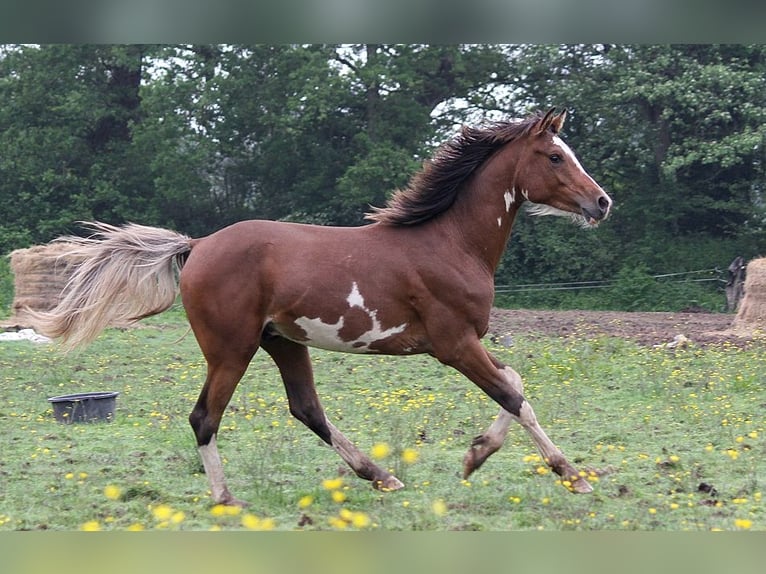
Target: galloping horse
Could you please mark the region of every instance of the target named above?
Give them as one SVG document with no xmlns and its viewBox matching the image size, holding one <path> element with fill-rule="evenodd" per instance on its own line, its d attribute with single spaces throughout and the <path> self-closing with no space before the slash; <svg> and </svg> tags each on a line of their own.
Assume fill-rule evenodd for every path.
<svg viewBox="0 0 766 574">
<path fill-rule="evenodd" d="M 494 292 L 493 277 L 520 207 L 526 204 L 534 214 L 566 215 L 588 228 L 607 218 L 613 201 L 587 173 L 559 135 L 567 113 L 553 110 L 523 120 L 497 123 L 481 128 L 464 127 L 458 136 L 442 145 L 405 188 L 396 191 L 385 206 L 366 215 L 372 223 L 359 227 L 343 228 L 257 220 L 239 222 L 198 240 L 169 230 L 129 224 L 120 227 L 90 222 L 91 238 L 61 238 L 74 243 L 73 252 L 84 261 L 76 269 L 55 310 L 37 314 L 36 328 L 72 347 L 92 341 L 111 321 L 134 321 L 168 310 L 179 290 L 190 324 L 207 363 L 206 380 L 189 418 L 215 503 L 242 505 L 228 490 L 216 441 L 222 415 L 256 351 L 262 347 L 275 361 L 285 386 L 290 412 L 336 451 L 355 473 L 381 490 L 398 490 L 404 484 L 361 452 L 327 418 L 316 393 L 308 347 L 355 353 L 402 355 L 427 353 L 466 376 L 502 407 L 492 425 L 472 442 L 463 462 L 466 478 L 502 445 L 512 420 L 519 422 L 529 434 L 546 462 L 577 493 L 591 492 L 591 486 L 546 435 L 524 395 L 520 374 L 495 359 L 479 341 L 487 333 Z"/>
</svg>

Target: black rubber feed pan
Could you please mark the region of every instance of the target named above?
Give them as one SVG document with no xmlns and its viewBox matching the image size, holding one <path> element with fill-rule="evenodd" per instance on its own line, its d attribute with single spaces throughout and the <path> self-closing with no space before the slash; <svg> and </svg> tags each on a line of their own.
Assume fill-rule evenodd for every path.
<svg viewBox="0 0 766 574">
<path fill-rule="evenodd" d="M 76 423 L 109 422 L 113 420 L 118 392 L 111 391 L 109 392 L 92 392 L 58 396 L 49 398 L 48 401 L 52 404 L 55 418 L 59 422 L 66 424 Z"/>
</svg>

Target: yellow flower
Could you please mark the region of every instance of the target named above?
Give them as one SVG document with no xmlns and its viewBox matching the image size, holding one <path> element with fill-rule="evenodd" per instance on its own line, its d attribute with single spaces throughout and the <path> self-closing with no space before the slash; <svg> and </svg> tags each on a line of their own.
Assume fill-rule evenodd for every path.
<svg viewBox="0 0 766 574">
<path fill-rule="evenodd" d="M 544 475 L 549 473 L 549 469 L 546 467 L 542 466 L 538 466 L 536 469 L 536 473 L 539 475 Z"/>
<path fill-rule="evenodd" d="M 142 524 L 138 523 L 133 523 L 126 528 L 127 531 L 142 531 L 144 530 L 144 526 Z"/>
<path fill-rule="evenodd" d="M 261 524 L 261 519 L 255 515 L 247 513 L 242 516 L 241 522 L 244 527 L 251 530 L 256 530 L 260 528 Z"/>
<path fill-rule="evenodd" d="M 333 516 L 328 518 L 328 523 L 334 528 L 339 529 L 343 529 L 347 528 L 348 524 L 345 520 L 337 516 Z"/>
<path fill-rule="evenodd" d="M 180 524 L 185 518 L 185 513 L 182 511 L 178 511 L 174 513 L 173 513 L 171 517 L 170 518 L 170 522 L 174 524 Z"/>
<path fill-rule="evenodd" d="M 310 506 L 313 502 L 313 497 L 310 495 L 304 495 L 298 502 L 298 506 L 300 509 L 304 509 Z"/>
<path fill-rule="evenodd" d="M 152 508 L 152 513 L 157 521 L 166 521 L 170 519 L 173 514 L 173 510 L 170 506 L 165 504 L 162 504 Z"/>
<path fill-rule="evenodd" d="M 351 522 L 354 527 L 359 528 L 365 528 L 370 525 L 371 521 L 368 515 L 362 512 L 354 512 L 351 518 Z"/>
<path fill-rule="evenodd" d="M 345 501 L 346 497 L 345 493 L 339 490 L 333 490 L 331 494 L 333 501 L 337 503 L 341 503 Z"/>
<path fill-rule="evenodd" d="M 371 456 L 375 459 L 379 460 L 387 457 L 390 453 L 390 446 L 386 443 L 376 443 L 371 450 Z"/>
<path fill-rule="evenodd" d="M 322 486 L 327 490 L 335 490 L 340 488 L 343 484 L 343 479 L 339 477 L 334 479 L 326 479 L 322 481 Z"/>
<path fill-rule="evenodd" d="M 401 457 L 402 461 L 407 464 L 412 464 L 416 462 L 419 458 L 419 453 L 417 450 L 410 448 L 405 448 L 402 452 Z"/>
<path fill-rule="evenodd" d="M 434 513 L 438 516 L 444 516 L 447 512 L 447 506 L 445 502 L 441 499 L 436 499 L 438 500 L 434 500 L 431 506 Z"/>
<path fill-rule="evenodd" d="M 210 511 L 212 515 L 218 517 L 227 515 L 230 516 L 236 516 L 240 514 L 242 509 L 239 506 L 233 505 L 216 504 L 216 505 L 212 507 Z"/>
<path fill-rule="evenodd" d="M 65 479 L 70 480 L 74 478 L 74 474 L 72 472 L 68 472 L 70 473 L 65 474 Z"/>
<path fill-rule="evenodd" d="M 736 519 L 734 522 L 736 528 L 746 530 L 751 528 L 752 526 L 752 521 L 748 519 Z"/>
<path fill-rule="evenodd" d="M 104 489 L 103 493 L 105 497 L 111 500 L 118 500 L 120 497 L 122 492 L 119 486 L 113 485 L 107 485 Z"/>
<path fill-rule="evenodd" d="M 85 531 L 101 531 L 101 526 L 98 520 L 91 520 L 81 525 L 80 530 Z"/>
</svg>

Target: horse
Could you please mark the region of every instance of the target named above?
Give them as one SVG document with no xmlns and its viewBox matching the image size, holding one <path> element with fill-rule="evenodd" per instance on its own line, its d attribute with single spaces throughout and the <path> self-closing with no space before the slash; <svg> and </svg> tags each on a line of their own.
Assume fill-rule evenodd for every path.
<svg viewBox="0 0 766 574">
<path fill-rule="evenodd" d="M 290 413 L 336 451 L 357 476 L 383 491 L 400 490 L 404 483 L 363 454 L 326 416 L 315 389 L 309 347 L 351 353 L 402 355 L 427 354 L 464 375 L 499 405 L 500 411 L 487 430 L 473 440 L 463 460 L 463 476 L 467 478 L 501 447 L 512 421 L 518 422 L 528 433 L 542 457 L 572 493 L 592 492 L 584 472 L 578 472 L 545 433 L 524 393 L 521 375 L 495 358 L 480 340 L 487 333 L 494 294 L 494 275 L 520 207 L 527 206 L 533 215 L 564 215 L 587 228 L 595 227 L 610 214 L 612 199 L 585 170 L 559 134 L 568 112 L 553 109 L 518 120 L 496 122 L 478 127 L 464 126 L 456 136 L 440 146 L 403 188 L 394 191 L 383 207 L 374 207 L 366 216 L 369 222 L 357 227 L 335 227 L 263 220 L 240 221 L 199 239 L 174 231 L 130 223 L 117 226 L 99 222 L 81 223 L 92 233 L 86 237 L 63 237 L 80 263 L 74 271 L 57 306 L 48 312 L 35 312 L 35 327 L 69 349 L 89 343 L 112 322 L 136 321 L 170 309 L 179 294 L 190 325 L 207 365 L 206 379 L 189 418 L 214 503 L 246 506 L 230 493 L 216 442 L 222 415 L 256 351 L 261 347 L 274 361 L 283 381 Z"/>
</svg>

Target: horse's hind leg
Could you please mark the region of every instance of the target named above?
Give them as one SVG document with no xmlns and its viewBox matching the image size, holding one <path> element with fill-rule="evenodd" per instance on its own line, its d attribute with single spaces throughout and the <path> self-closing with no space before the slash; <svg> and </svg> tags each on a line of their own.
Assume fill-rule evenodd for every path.
<svg viewBox="0 0 766 574">
<path fill-rule="evenodd" d="M 208 371 L 206 380 L 197 402 L 189 417 L 196 439 L 200 456 L 211 487 L 211 496 L 215 502 L 228 505 L 246 506 L 246 503 L 235 498 L 229 491 L 225 481 L 223 468 L 216 441 L 217 434 L 224 411 L 229 402 L 238 383 L 244 374 L 257 348 L 253 346 L 252 350 L 206 355 L 208 362 Z"/>
<path fill-rule="evenodd" d="M 397 478 L 379 467 L 365 455 L 328 420 L 321 405 L 315 389 L 309 353 L 306 347 L 277 336 L 264 336 L 261 345 L 272 357 L 280 371 L 286 391 L 291 414 L 303 423 L 335 450 L 360 478 L 371 481 L 374 487 L 381 490 L 396 490 L 404 486 Z"/>
</svg>

